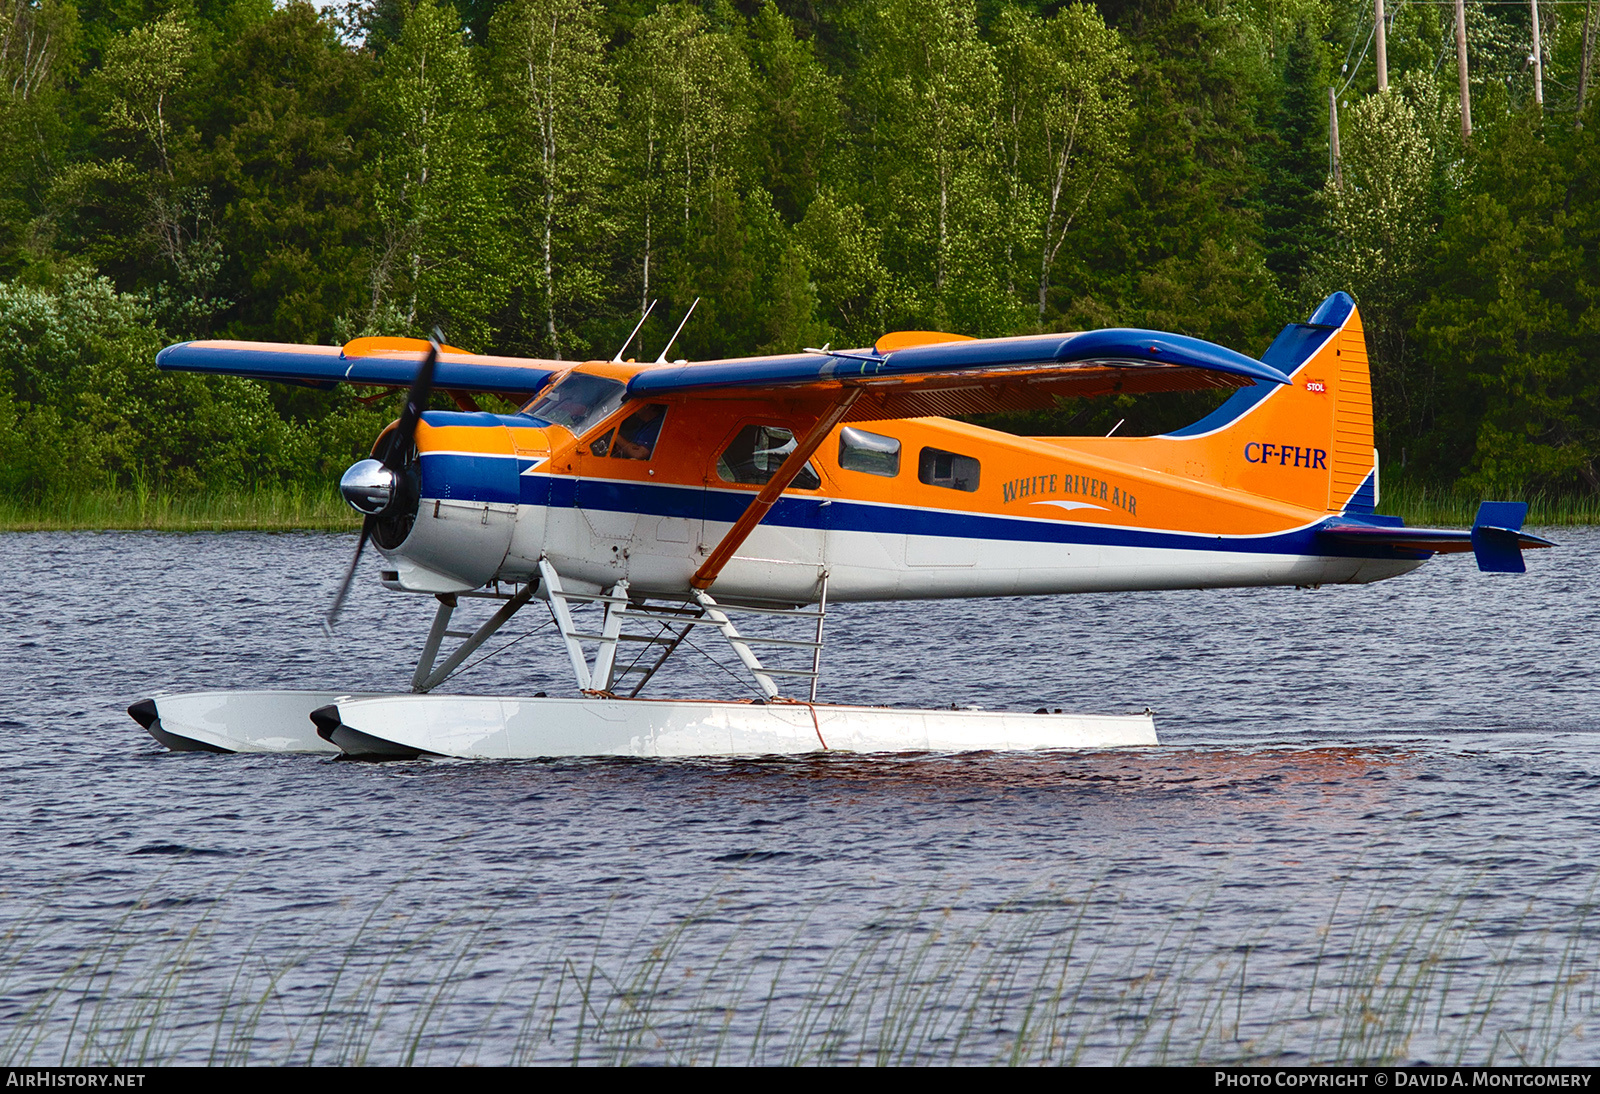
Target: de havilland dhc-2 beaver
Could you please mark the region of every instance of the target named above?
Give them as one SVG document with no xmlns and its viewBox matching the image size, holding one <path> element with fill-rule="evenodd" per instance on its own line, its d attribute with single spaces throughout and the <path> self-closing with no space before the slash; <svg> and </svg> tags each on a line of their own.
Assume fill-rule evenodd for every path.
<svg viewBox="0 0 1600 1094">
<path fill-rule="evenodd" d="M 1377 514 L 1378 480 L 1365 335 L 1353 300 L 1335 292 L 1306 322 L 1289 325 L 1259 360 L 1192 337 L 1126 328 L 987 339 L 918 331 L 887 334 L 870 347 L 698 362 L 556 361 L 474 355 L 422 339 L 362 338 L 340 347 L 221 341 L 180 342 L 159 353 L 160 367 L 331 387 L 337 383 L 410 389 L 403 414 L 341 479 L 343 497 L 365 517 L 359 543 L 328 620 L 336 616 L 369 540 L 382 556 L 383 586 L 437 599 L 408 694 L 222 690 L 155 696 L 129 712 L 171 749 L 340 753 L 363 757 L 651 756 L 1103 747 L 1157 744 L 1152 716 L 848 706 L 816 701 L 827 607 L 838 602 L 1369 582 L 1406 574 L 1437 553 L 1472 551 L 1482 571 L 1522 572 L 1522 548 L 1550 544 L 1521 530 L 1526 505 L 1485 501 L 1471 530 L 1420 529 Z M 1181 430 L 1153 437 L 1023 437 L 952 420 L 946 416 L 1047 407 L 1058 398 L 1237 388 L 1212 414 Z M 536 598 L 552 619 L 572 662 L 576 696 L 477 696 L 436 692 L 486 640 Z M 692 632 L 720 634 L 759 692 L 758 701 L 640 698 L 641 691 Z M 451 630 L 457 608 L 476 599 L 496 609 L 472 630 Z M 479 393 L 515 400 L 516 414 L 479 411 Z M 426 410 L 433 391 L 450 394 L 459 410 Z M 773 624 L 798 623 L 799 637 L 771 637 Z"/>
</svg>

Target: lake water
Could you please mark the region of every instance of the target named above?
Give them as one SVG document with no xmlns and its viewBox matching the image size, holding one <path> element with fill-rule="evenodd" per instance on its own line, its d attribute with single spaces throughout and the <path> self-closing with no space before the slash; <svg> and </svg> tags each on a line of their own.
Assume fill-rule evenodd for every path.
<svg viewBox="0 0 1600 1094">
<path fill-rule="evenodd" d="M 0 536 L 10 591 L 0 609 L 0 915 L 0 1058 L 10 1064 L 182 1062 L 1165 1062 L 1362 1060 L 1600 1062 L 1600 921 L 1594 913 L 1600 841 L 1600 528 L 1544 530 L 1562 548 L 1530 553 L 1528 575 L 1480 575 L 1468 557 L 1437 558 L 1413 575 L 1371 586 L 839 606 L 830 616 L 822 698 L 839 701 L 1117 712 L 1154 707 L 1162 747 L 1112 752 L 714 760 L 360 764 L 320 758 L 167 753 L 124 713 L 128 703 L 161 690 L 273 686 L 405 690 L 433 602 L 381 590 L 369 561 L 331 645 L 318 625 L 355 537 L 319 535 L 12 534 Z M 464 676 L 450 691 L 568 692 L 571 672 L 547 627 Z M 745 685 L 693 658 L 661 693 L 733 697 Z"/>
</svg>

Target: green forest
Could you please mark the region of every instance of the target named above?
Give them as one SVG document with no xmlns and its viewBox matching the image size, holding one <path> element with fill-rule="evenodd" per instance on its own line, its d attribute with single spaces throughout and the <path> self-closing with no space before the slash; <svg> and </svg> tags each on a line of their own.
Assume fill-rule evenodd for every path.
<svg viewBox="0 0 1600 1094">
<path fill-rule="evenodd" d="M 324 343 L 442 329 L 452 344 L 480 352 L 572 359 L 613 354 L 651 300 L 659 300 L 633 353 L 655 355 L 694 299 L 702 301 L 673 351 L 690 359 L 869 343 L 885 330 L 939 329 L 980 336 L 1112 326 L 1150 327 L 1206 338 L 1254 355 L 1331 290 L 1349 291 L 1362 309 L 1374 363 L 1377 434 L 1386 480 L 1469 496 L 1600 497 L 1600 121 L 1591 71 L 1600 0 L 1537 0 L 1538 56 L 1530 0 L 1474 0 L 1464 6 L 1472 133 L 1462 132 L 1455 7 L 1447 0 L 1389 0 L 1383 20 L 1387 86 L 1380 90 L 1374 5 L 1368 0 L 1103 0 L 1095 5 L 958 0 L 458 0 L 373 0 L 336 8 L 258 0 L 0 0 L 0 489 L 8 504 L 45 512 L 94 491 L 171 497 L 292 491 L 322 497 L 395 411 L 396 400 L 157 371 L 152 358 L 164 343 L 209 337 Z M 1059 408 L 991 423 L 1027 432 L 1156 432 L 1196 418 L 1209 404 L 1193 395 Z"/>
</svg>

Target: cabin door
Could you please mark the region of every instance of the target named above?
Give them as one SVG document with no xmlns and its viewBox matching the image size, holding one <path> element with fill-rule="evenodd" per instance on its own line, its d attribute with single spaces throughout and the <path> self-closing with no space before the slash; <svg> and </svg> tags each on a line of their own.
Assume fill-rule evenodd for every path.
<svg viewBox="0 0 1600 1094">
<path fill-rule="evenodd" d="M 695 475 L 686 475 L 673 456 L 693 443 L 692 430 L 681 420 L 686 408 L 648 403 L 633 408 L 581 444 L 578 464 L 577 506 L 592 558 L 612 563 L 621 577 L 648 572 L 651 579 L 659 576 L 661 565 L 681 567 L 697 549 L 703 534 L 704 488 Z"/>
</svg>

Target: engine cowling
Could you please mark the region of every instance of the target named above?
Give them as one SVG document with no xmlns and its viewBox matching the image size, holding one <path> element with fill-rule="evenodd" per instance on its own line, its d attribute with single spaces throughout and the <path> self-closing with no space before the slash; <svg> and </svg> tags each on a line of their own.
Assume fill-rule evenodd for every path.
<svg viewBox="0 0 1600 1094">
<path fill-rule="evenodd" d="M 522 454 L 537 445 L 520 417 L 480 413 L 429 411 L 417 428 L 415 458 L 407 462 L 402 481 L 414 475 L 414 491 L 405 480 L 396 486 L 398 501 L 409 493 L 415 500 L 383 512 L 374 542 L 389 561 L 383 573 L 385 585 L 413 592 L 452 593 L 473 590 L 498 577 L 512 540 L 520 498 Z M 363 490 L 368 485 L 359 481 L 352 489 Z M 522 434 L 513 442 L 512 429 Z"/>
</svg>

